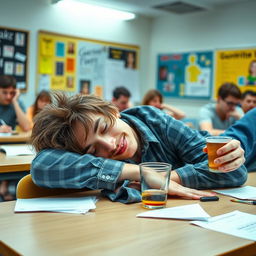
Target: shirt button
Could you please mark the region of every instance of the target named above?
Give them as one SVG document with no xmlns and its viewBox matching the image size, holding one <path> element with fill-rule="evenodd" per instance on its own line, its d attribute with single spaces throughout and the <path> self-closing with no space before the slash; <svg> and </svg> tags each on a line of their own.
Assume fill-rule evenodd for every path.
<svg viewBox="0 0 256 256">
<path fill-rule="evenodd" d="M 106 177 L 107 180 L 111 178 L 110 177 L 108 174 Z"/>
<path fill-rule="evenodd" d="M 105 179 L 105 175 L 102 175 L 102 178 Z"/>
</svg>

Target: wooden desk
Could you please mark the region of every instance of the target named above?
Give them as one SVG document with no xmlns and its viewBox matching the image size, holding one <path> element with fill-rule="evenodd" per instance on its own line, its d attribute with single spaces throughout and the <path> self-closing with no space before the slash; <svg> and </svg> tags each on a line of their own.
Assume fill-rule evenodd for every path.
<svg viewBox="0 0 256 256">
<path fill-rule="evenodd" d="M 85 192 L 89 195 L 97 195 L 99 199 L 96 210 L 85 215 L 68 214 L 60 213 L 24 213 L 14 214 L 13 211 L 16 201 L 0 203 L 0 254 L 7 255 L 62 255 L 87 255 L 94 256 L 98 255 L 111 256 L 141 255 L 154 256 L 171 255 L 175 256 L 202 255 L 220 255 L 245 256 L 255 255 L 256 249 L 256 243 L 252 241 L 201 228 L 190 224 L 186 221 L 154 219 L 136 218 L 135 215 L 146 210 L 141 208 L 141 203 L 126 205 L 119 203 L 113 203 L 106 199 L 101 197 L 97 191 Z M 250 213 L 256 213 L 256 206 L 234 203 L 230 202 L 230 197 L 220 196 L 220 202 L 199 202 L 203 208 L 212 216 L 226 213 L 234 210 L 238 210 Z M 198 202 L 193 200 L 168 199 L 168 207 L 189 204 Z M 250 180 L 247 185 L 256 185 L 256 173 L 250 173 Z"/>
<path fill-rule="evenodd" d="M 29 141 L 30 140 L 31 132 L 31 131 L 27 132 L 20 132 L 20 133 L 9 136 L 0 136 L 0 144 L 3 143 L 25 143 Z"/>
<path fill-rule="evenodd" d="M 0 154 L 0 173 L 12 172 L 29 171 L 30 169 L 31 163 L 34 157 L 35 157 L 34 155 L 18 156 L 5 156 L 4 154 Z"/>
</svg>

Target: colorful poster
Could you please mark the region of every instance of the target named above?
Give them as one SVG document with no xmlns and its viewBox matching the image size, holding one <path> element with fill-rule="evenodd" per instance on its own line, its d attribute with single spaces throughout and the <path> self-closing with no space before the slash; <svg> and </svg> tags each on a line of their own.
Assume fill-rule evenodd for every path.
<svg viewBox="0 0 256 256">
<path fill-rule="evenodd" d="M 249 48 L 251 49 L 221 50 L 216 50 L 216 67 L 215 92 L 215 97 L 218 90 L 221 85 L 226 82 L 232 82 L 238 85 L 242 92 L 248 90 L 252 90 L 256 91 L 256 48 Z"/>
<path fill-rule="evenodd" d="M 17 87 L 23 91 L 27 90 L 27 70 L 28 56 L 28 52 L 29 32 L 27 31 L 12 29 L 13 28 L 0 27 L 0 74 L 3 75 L 10 75 L 15 78 L 17 83 Z"/>
<path fill-rule="evenodd" d="M 69 72 L 73 73 L 75 70 L 75 59 L 73 58 L 67 58 L 66 61 L 66 71 Z"/>
<path fill-rule="evenodd" d="M 43 56 L 48 56 L 50 57 L 54 55 L 54 43 L 53 39 L 45 37 L 43 37 L 40 42 L 40 54 Z"/>
<path fill-rule="evenodd" d="M 41 74 L 52 74 L 53 70 L 53 67 L 52 58 L 43 56 L 42 55 L 39 59 L 39 70 Z"/>
<path fill-rule="evenodd" d="M 124 86 L 130 91 L 131 95 L 131 102 L 135 103 L 140 103 L 141 101 L 140 93 L 138 83 L 139 85 L 139 79 L 137 65 L 137 55 L 136 51 L 119 48 L 109 47 L 108 50 L 108 58 L 106 64 L 106 75 L 104 95 L 107 100 L 111 100 L 113 96 L 113 90 L 117 87 Z"/>
<path fill-rule="evenodd" d="M 167 54 L 158 56 L 158 68 L 157 85 L 157 89 L 166 97 L 198 98 L 207 99 L 211 97 L 212 86 L 213 72 L 213 51 L 208 51 L 206 52 L 194 52 L 174 54 Z"/>
<path fill-rule="evenodd" d="M 56 56 L 59 57 L 64 57 L 65 53 L 65 44 L 62 42 L 57 42 L 56 45 Z"/>
</svg>

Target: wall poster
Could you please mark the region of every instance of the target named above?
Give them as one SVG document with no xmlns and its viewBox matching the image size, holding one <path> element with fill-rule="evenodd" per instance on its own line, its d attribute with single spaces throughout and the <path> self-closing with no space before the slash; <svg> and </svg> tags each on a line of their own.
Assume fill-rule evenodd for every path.
<svg viewBox="0 0 256 256">
<path fill-rule="evenodd" d="M 9 75 L 15 77 L 17 84 L 17 88 L 21 89 L 22 92 L 26 91 L 28 86 L 27 84 L 28 78 L 27 72 L 28 66 L 28 53 L 29 35 L 29 31 L 4 27 L 0 27 L 0 75 Z"/>
<path fill-rule="evenodd" d="M 87 94 L 93 94 L 111 101 L 112 96 L 112 92 L 115 87 L 124 86 L 132 93 L 132 100 L 140 101 L 139 94 L 138 67 L 139 46 L 126 45 L 89 39 L 68 36 L 44 31 L 39 31 L 39 35 L 38 84 L 39 90 L 43 89 L 60 90 L 72 92 L 76 93 L 82 91 Z"/>
<path fill-rule="evenodd" d="M 186 53 L 166 54 L 162 54 L 158 56 L 158 64 L 157 85 L 157 89 L 166 97 L 193 98 L 210 99 L 212 90 L 213 68 L 213 53 L 214 52 L 210 51 L 200 52 L 190 52 Z"/>
<path fill-rule="evenodd" d="M 215 97 L 218 90 L 221 85 L 226 82 L 232 82 L 238 85 L 241 91 L 243 92 L 247 90 L 251 90 L 256 91 L 256 47 L 254 48 L 240 49 L 218 50 L 216 52 L 216 68 L 215 91 Z"/>
</svg>

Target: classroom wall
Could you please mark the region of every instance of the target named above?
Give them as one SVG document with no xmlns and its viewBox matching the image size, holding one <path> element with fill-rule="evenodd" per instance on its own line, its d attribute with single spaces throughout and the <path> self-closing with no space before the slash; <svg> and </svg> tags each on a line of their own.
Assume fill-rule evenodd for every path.
<svg viewBox="0 0 256 256">
<path fill-rule="evenodd" d="M 152 28 L 150 52 L 149 72 L 148 83 L 149 87 L 154 88 L 156 85 L 156 76 L 157 54 L 161 53 L 184 52 L 195 50 L 210 50 L 218 48 L 226 48 L 256 46 L 256 35 L 255 31 L 256 17 L 255 13 L 256 7 L 256 1 L 245 1 L 241 4 L 233 4 L 218 11 L 212 10 L 208 12 L 200 12 L 192 14 L 177 15 L 173 14 L 157 18 L 152 24 Z M 203 100 L 188 100 L 178 99 L 165 99 L 165 102 L 175 105 L 186 112 L 189 117 L 196 117 L 199 109 L 202 105 L 208 102 Z"/>
<path fill-rule="evenodd" d="M 27 106 L 31 105 L 35 97 L 35 87 L 37 63 L 37 30 L 44 30 L 81 37 L 89 38 L 108 41 L 127 44 L 134 44 L 140 46 L 141 50 L 140 55 L 140 84 L 141 98 L 148 89 L 156 88 L 156 62 L 157 54 L 161 53 L 184 52 L 194 50 L 204 50 L 220 48 L 243 47 L 252 46 L 256 46 L 256 35 L 255 30 L 256 18 L 255 14 L 256 6 L 256 1 L 249 1 L 245 0 L 242 4 L 234 4 L 221 10 L 180 15 L 172 14 L 164 15 L 154 20 L 142 17 L 129 21 L 113 23 L 103 20 L 92 20 L 83 15 L 61 10 L 50 4 L 50 0 L 10 0 L 6 1 L 1 1 L 0 16 L 0 25 L 15 28 L 30 30 L 29 66 L 28 92 L 21 96 Z M 200 107 L 208 101 L 194 100 L 172 99 L 165 99 L 165 102 L 175 105 L 185 111 L 189 117 L 196 117 Z"/>
<path fill-rule="evenodd" d="M 21 97 L 27 107 L 32 104 L 35 98 L 35 88 L 37 64 L 37 34 L 38 30 L 45 30 L 69 35 L 113 42 L 136 45 L 140 46 L 140 66 L 141 70 L 140 75 L 140 80 L 141 88 L 146 86 L 148 74 L 148 62 L 149 44 L 151 32 L 151 19 L 140 17 L 137 19 L 130 21 L 111 22 L 111 21 L 90 19 L 81 13 L 68 10 L 64 10 L 50 4 L 50 0 L 7 0 L 5 1 L 1 1 L 0 12 L 0 26 L 10 27 L 28 30 L 30 31 L 29 64 L 29 70 L 28 91 L 24 94 Z"/>
</svg>

